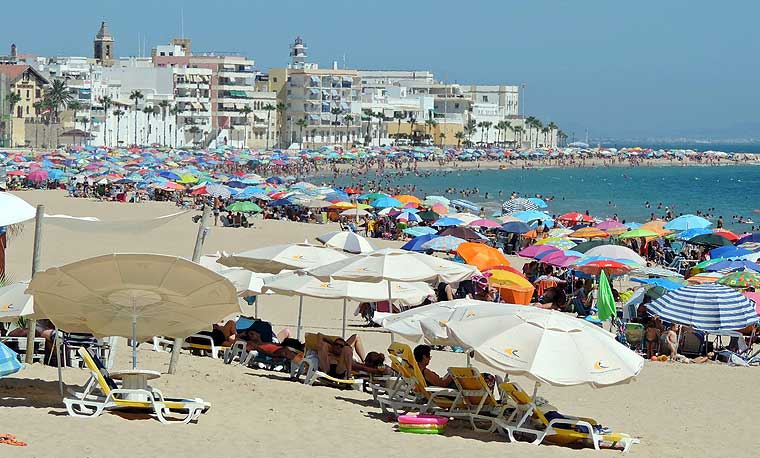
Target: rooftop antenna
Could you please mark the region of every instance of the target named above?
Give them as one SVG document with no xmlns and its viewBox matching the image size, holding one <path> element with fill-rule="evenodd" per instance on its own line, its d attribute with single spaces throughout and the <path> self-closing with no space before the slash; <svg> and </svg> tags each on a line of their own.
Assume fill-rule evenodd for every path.
<svg viewBox="0 0 760 458">
<path fill-rule="evenodd" d="M 183 39 L 185 38 L 184 33 L 184 6 L 182 6 L 181 9 L 181 38 Z"/>
<path fill-rule="evenodd" d="M 347 54 L 343 53 L 343 68 L 344 70 L 347 69 L 346 62 L 346 55 Z"/>
</svg>

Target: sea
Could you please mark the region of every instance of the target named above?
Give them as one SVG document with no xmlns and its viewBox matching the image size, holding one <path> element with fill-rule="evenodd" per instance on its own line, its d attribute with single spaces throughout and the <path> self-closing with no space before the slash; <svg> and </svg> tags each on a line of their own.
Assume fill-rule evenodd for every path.
<svg viewBox="0 0 760 458">
<path fill-rule="evenodd" d="M 514 192 L 524 197 L 540 196 L 549 202 L 545 210 L 551 214 L 560 214 L 571 211 L 587 212 L 598 218 L 617 216 L 620 220 L 642 222 L 649 220 L 652 215 L 663 217 L 667 206 L 675 216 L 700 211 L 711 214 L 714 220 L 722 216 L 726 227 L 738 232 L 751 231 L 754 225 L 760 231 L 760 166 L 745 165 L 741 166 L 686 166 L 571 168 L 545 168 L 493 170 L 470 169 L 466 170 L 434 171 L 428 176 L 409 173 L 380 178 L 386 184 L 415 186 L 414 195 L 443 195 L 449 198 L 464 198 L 484 207 L 489 215 L 500 210 L 501 204 Z M 338 178 L 337 185 L 356 187 L 358 179 L 344 176 Z M 463 197 L 459 194 L 445 192 L 451 188 L 461 191 L 477 188 L 479 193 Z M 379 179 L 371 173 L 362 177 L 362 181 Z M 739 217 L 751 222 L 739 224 Z"/>
</svg>

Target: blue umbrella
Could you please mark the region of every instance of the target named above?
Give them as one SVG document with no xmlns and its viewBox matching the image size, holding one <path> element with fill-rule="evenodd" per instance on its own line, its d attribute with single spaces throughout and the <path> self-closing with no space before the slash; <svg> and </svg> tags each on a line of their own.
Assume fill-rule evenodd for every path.
<svg viewBox="0 0 760 458">
<path fill-rule="evenodd" d="M 753 233 L 747 234 L 743 236 L 736 241 L 736 245 L 740 245 L 747 242 L 760 242 L 760 232 L 755 232 Z"/>
<path fill-rule="evenodd" d="M 528 198 L 528 200 L 532 202 L 538 206 L 538 208 L 547 208 L 548 204 L 542 199 L 534 197 Z"/>
<path fill-rule="evenodd" d="M 529 210 L 525 211 L 521 211 L 512 213 L 511 216 L 519 219 L 527 223 L 534 221 L 548 221 L 553 220 L 551 216 L 543 212 L 535 210 Z"/>
<path fill-rule="evenodd" d="M 747 260 L 741 259 L 743 260 L 727 260 L 711 264 L 704 269 L 710 271 L 732 271 L 745 269 L 752 270 L 756 272 L 760 272 L 760 264 L 755 263 Z"/>
<path fill-rule="evenodd" d="M 269 207 L 286 206 L 292 205 L 293 203 L 289 200 L 287 198 L 283 198 L 281 199 L 277 199 L 270 202 L 268 204 Z"/>
<path fill-rule="evenodd" d="M 504 232 L 510 233 L 523 234 L 528 232 L 532 230 L 530 226 L 524 222 L 520 221 L 511 221 L 502 225 L 498 230 Z"/>
<path fill-rule="evenodd" d="M 375 208 L 401 207 L 404 205 L 398 200 L 392 197 L 382 197 L 375 200 L 371 205 Z"/>
<path fill-rule="evenodd" d="M 734 246 L 729 245 L 711 249 L 709 253 L 711 259 L 720 258 L 727 258 L 744 256 L 752 253 L 752 251 L 742 248 Z"/>
<path fill-rule="evenodd" d="M 712 233 L 712 231 L 706 228 L 692 228 L 679 233 L 676 238 L 680 240 L 688 240 L 697 236 Z"/>
<path fill-rule="evenodd" d="M 57 180 L 61 179 L 64 175 L 64 171 L 57 169 L 53 169 L 48 171 L 48 179 L 51 180 Z"/>
<path fill-rule="evenodd" d="M 419 237 L 425 235 L 429 235 L 433 234 L 437 235 L 437 231 L 431 227 L 425 226 L 413 226 L 415 227 L 410 227 L 403 230 L 404 233 L 411 235 L 414 237 Z"/>
<path fill-rule="evenodd" d="M 464 221 L 456 218 L 450 217 L 441 218 L 433 223 L 432 226 L 439 227 L 458 226 L 464 224 Z"/>
<path fill-rule="evenodd" d="M 669 291 L 678 289 L 684 286 L 684 285 L 668 280 L 660 278 L 650 278 L 646 279 L 632 278 L 632 281 L 644 284 L 661 287 Z"/>
<path fill-rule="evenodd" d="M 439 237 L 437 234 L 433 233 L 415 237 L 402 246 L 401 249 L 409 251 L 422 252 L 427 250 L 421 246 L 424 244 L 434 239 Z M 421 227 L 417 227 L 415 228 L 411 228 L 405 229 L 405 231 L 413 229 L 421 229 Z"/>
<path fill-rule="evenodd" d="M 434 238 L 429 241 L 422 244 L 421 247 L 426 250 L 431 249 L 435 251 L 447 252 L 451 252 L 456 250 L 460 244 L 467 242 L 465 240 L 457 237 L 451 236 L 441 236 Z"/>
<path fill-rule="evenodd" d="M 759 321 L 753 304 L 750 300 L 730 287 L 714 284 L 700 284 L 684 287 L 671 291 L 648 305 L 649 312 L 660 317 L 664 320 L 689 326 L 702 331 L 711 332 L 734 331 L 744 328 Z"/>
<path fill-rule="evenodd" d="M 703 228 L 711 226 L 712 224 L 709 220 L 692 214 L 686 214 L 678 217 L 664 225 L 664 228 L 675 231 L 684 231 L 696 228 Z"/>
<path fill-rule="evenodd" d="M 5 345 L 0 342 L 0 377 L 2 377 L 13 374 L 19 371 L 22 367 L 17 354 Z"/>
</svg>

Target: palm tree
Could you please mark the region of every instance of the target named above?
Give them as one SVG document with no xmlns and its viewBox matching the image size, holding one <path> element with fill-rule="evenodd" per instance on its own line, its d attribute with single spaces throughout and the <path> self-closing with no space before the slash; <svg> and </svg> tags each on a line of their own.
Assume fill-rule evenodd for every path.
<svg viewBox="0 0 760 458">
<path fill-rule="evenodd" d="M 248 120 L 249 116 L 253 111 L 250 106 L 244 105 L 238 112 L 244 115 L 244 137 L 243 148 L 247 147 L 247 133 L 249 125 Z M 270 104 L 266 106 L 271 106 Z"/>
<path fill-rule="evenodd" d="M 549 130 L 550 136 L 549 142 L 549 146 L 552 146 L 554 134 L 558 129 L 558 126 L 552 121 L 550 121 L 547 126 Z"/>
<path fill-rule="evenodd" d="M 377 131 L 378 143 L 379 147 L 381 143 L 382 123 L 385 119 L 385 115 L 382 111 L 378 111 L 373 114 L 374 117 L 378 120 Z"/>
<path fill-rule="evenodd" d="M 532 146 L 532 131 L 533 125 L 536 120 L 536 118 L 532 116 L 529 116 L 525 118 L 524 123 L 524 129 L 527 130 L 529 138 L 529 144 L 531 148 Z"/>
<path fill-rule="evenodd" d="M 476 125 L 477 128 L 480 129 L 481 137 L 481 142 L 479 143 L 483 143 L 484 139 L 484 129 L 485 123 L 481 121 L 482 122 L 478 122 Z"/>
<path fill-rule="evenodd" d="M 162 120 L 163 134 L 163 138 L 162 145 L 166 147 L 166 117 L 167 113 L 170 103 L 168 100 L 162 100 L 158 105 L 161 110 Z"/>
<path fill-rule="evenodd" d="M 277 107 L 271 104 L 267 104 L 262 108 L 267 112 L 266 127 L 266 144 L 265 149 L 269 149 L 270 128 L 270 124 L 271 112 L 278 109 Z"/>
<path fill-rule="evenodd" d="M 343 110 L 339 108 L 335 107 L 330 110 L 330 113 L 334 116 L 333 127 L 333 139 L 335 140 L 337 137 L 337 129 L 339 125 L 338 117 L 343 113 Z"/>
<path fill-rule="evenodd" d="M 195 137 L 199 132 L 200 134 L 200 130 L 196 125 L 195 127 L 194 125 L 190 127 L 189 132 L 190 133 L 191 133 L 193 145 L 197 143 Z"/>
<path fill-rule="evenodd" d="M 73 116 L 74 128 L 75 130 L 76 128 L 76 124 L 78 121 L 77 116 L 77 112 L 81 110 L 84 106 L 79 102 L 73 99 L 68 105 L 67 109 L 72 111 Z M 73 139 L 75 144 L 76 144 L 76 138 L 75 135 Z"/>
<path fill-rule="evenodd" d="M 503 121 L 504 125 L 503 130 L 504 128 L 504 143 L 506 146 L 506 141 L 507 131 L 514 131 L 512 124 L 508 121 Z"/>
<path fill-rule="evenodd" d="M 427 135 L 431 137 L 432 140 L 432 131 L 436 124 L 437 124 L 436 121 L 431 118 L 425 120 L 425 127 Z"/>
<path fill-rule="evenodd" d="M 476 131 L 477 124 L 475 120 L 470 118 L 464 128 L 464 131 L 467 137 L 467 143 L 472 144 L 472 137 Z"/>
<path fill-rule="evenodd" d="M 397 127 L 396 138 L 398 139 L 400 136 L 400 128 L 402 120 L 405 118 L 404 113 L 399 111 L 397 111 L 393 113 L 393 118 L 398 121 L 397 122 Z"/>
<path fill-rule="evenodd" d="M 446 134 L 444 132 L 440 132 L 441 133 L 439 133 L 440 145 L 442 149 L 445 145 Z"/>
<path fill-rule="evenodd" d="M 362 121 L 367 121 L 367 129 L 365 137 L 365 145 L 369 145 L 371 141 L 371 124 L 373 113 L 372 109 L 362 109 L 363 116 L 362 117 Z"/>
<path fill-rule="evenodd" d="M 119 143 L 120 124 L 120 121 L 121 117 L 126 113 L 122 110 L 117 108 L 117 109 L 113 111 L 113 115 L 116 116 L 117 122 L 116 143 L 117 147 Z"/>
<path fill-rule="evenodd" d="M 112 97 L 107 96 L 103 96 L 99 98 L 99 103 L 103 106 L 104 112 L 104 146 L 108 146 L 107 129 L 107 123 L 108 113 L 110 108 L 113 103 Z M 117 136 L 118 138 L 118 131 Z"/>
<path fill-rule="evenodd" d="M 176 147 L 178 142 L 178 116 L 181 111 L 181 108 L 176 104 L 171 107 L 169 111 L 172 116 L 174 116 L 175 123 L 174 124 L 174 128 L 175 132 L 174 137 L 174 147 Z"/>
<path fill-rule="evenodd" d="M 279 123 L 283 123 L 285 119 L 285 111 L 287 107 L 285 103 L 279 102 L 278 102 L 275 107 L 277 111 Z M 281 129 L 280 134 L 278 140 L 278 145 L 281 145 L 282 131 Z"/>
<path fill-rule="evenodd" d="M 303 131 L 305 127 L 307 127 L 308 124 L 306 120 L 306 119 L 301 118 L 303 119 L 298 119 L 295 123 L 295 124 L 299 129 L 300 140 L 299 143 L 300 143 L 302 148 L 303 148 Z"/>
<path fill-rule="evenodd" d="M 536 143 L 536 147 L 538 144 L 538 134 L 541 130 L 543 126 L 541 121 L 540 120 L 536 118 L 533 123 L 532 127 L 537 130 L 536 131 L 536 138 L 535 136 Z"/>
<path fill-rule="evenodd" d="M 72 104 L 73 98 L 72 93 L 62 80 L 54 80 L 53 83 L 46 92 L 46 97 L 49 101 L 56 124 L 60 124 L 60 113 L 62 109 L 66 109 L 71 102 Z M 56 146 L 58 143 L 58 129 L 56 129 Z"/>
<path fill-rule="evenodd" d="M 522 134 L 523 130 L 524 130 L 522 126 L 514 126 L 513 130 L 515 134 L 515 139 L 516 147 L 519 148 L 522 146 Z"/>
<path fill-rule="evenodd" d="M 12 128 L 14 113 L 13 115 L 15 105 L 16 105 L 21 101 L 21 97 L 18 93 L 14 92 L 9 92 L 6 97 L 7 102 L 9 106 L 9 146 L 13 148 L 13 132 Z"/>
<path fill-rule="evenodd" d="M 347 128 L 346 131 L 346 135 L 347 143 L 351 142 L 350 141 L 350 130 L 352 123 L 354 119 L 353 115 L 349 114 L 345 114 L 347 115 L 343 116 L 343 120 Z"/>
<path fill-rule="evenodd" d="M 489 143 L 489 133 L 490 129 L 493 125 L 493 123 L 489 121 L 484 121 L 483 123 L 483 127 L 485 130 L 485 142 L 486 144 Z"/>
<path fill-rule="evenodd" d="M 414 142 L 413 141 L 414 137 L 414 132 L 415 124 L 417 123 L 417 119 L 414 115 L 410 115 L 407 121 L 410 125 L 410 141 Z"/>
<path fill-rule="evenodd" d="M 134 115 L 134 140 L 136 146 L 137 144 L 137 128 L 138 130 L 137 123 L 137 106 L 140 100 L 144 98 L 144 96 L 141 91 L 137 90 L 133 90 L 129 95 L 129 99 L 134 101 L 134 109 L 133 107 Z"/>
<path fill-rule="evenodd" d="M 462 140 L 463 140 L 466 138 L 464 132 L 460 131 L 457 131 L 454 136 L 457 140 L 457 148 L 460 148 Z"/>
<path fill-rule="evenodd" d="M 153 113 L 153 107 L 145 105 L 141 111 L 146 115 L 146 119 L 145 140 L 145 145 L 148 145 L 150 143 L 149 134 L 150 136 L 151 127 L 150 118 Z"/>
</svg>

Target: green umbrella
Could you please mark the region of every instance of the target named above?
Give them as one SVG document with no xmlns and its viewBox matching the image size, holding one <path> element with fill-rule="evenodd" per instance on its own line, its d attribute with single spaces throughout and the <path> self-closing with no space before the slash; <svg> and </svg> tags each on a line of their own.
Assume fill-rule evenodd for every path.
<svg viewBox="0 0 760 458">
<path fill-rule="evenodd" d="M 417 213 L 417 215 L 424 221 L 434 221 L 440 218 L 440 215 L 432 211 L 428 210 Z"/>
<path fill-rule="evenodd" d="M 182 184 L 193 184 L 198 182 L 198 178 L 195 176 L 191 174 L 187 173 L 188 174 L 183 174 L 180 179 L 181 180 L 177 180 L 177 183 Z"/>
<path fill-rule="evenodd" d="M 574 252 L 575 251 L 582 253 L 584 253 L 592 248 L 599 246 L 606 245 L 610 245 L 614 244 L 606 240 L 591 240 L 586 242 L 581 243 L 572 248 Z"/>
<path fill-rule="evenodd" d="M 597 315 L 600 321 L 605 321 L 615 316 L 616 316 L 617 311 L 613 294 L 611 288 L 604 270 L 600 270 L 597 302 Z"/>
<path fill-rule="evenodd" d="M 720 278 L 716 283 L 728 286 L 740 288 L 746 288 L 751 287 L 756 288 L 760 288 L 760 277 L 757 273 L 744 271 L 740 272 L 734 272 Z"/>
<path fill-rule="evenodd" d="M 722 258 L 708 259 L 699 263 L 694 266 L 694 268 L 699 269 L 704 269 L 709 266 L 713 264 L 727 260 L 727 258 L 724 258 L 720 257 Z"/>
<path fill-rule="evenodd" d="M 704 234 L 696 236 L 688 240 L 687 243 L 697 245 L 712 247 L 717 247 L 731 245 L 733 244 L 730 241 L 724 237 L 713 233 L 708 234 Z"/>
<path fill-rule="evenodd" d="M 226 207 L 226 210 L 237 212 L 250 213 L 257 213 L 262 211 L 261 207 L 254 203 L 249 201 L 242 201 L 240 202 L 236 202 Z"/>
<path fill-rule="evenodd" d="M 650 230 L 637 228 L 637 229 L 630 230 L 620 235 L 619 238 L 622 239 L 648 237 L 659 237 L 659 234 Z"/>
</svg>

